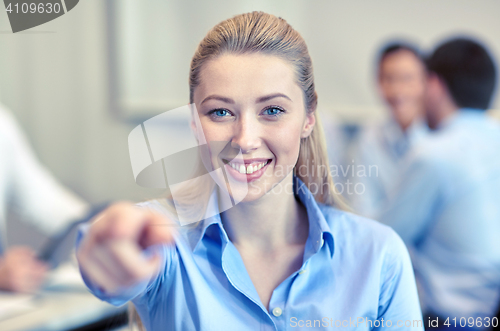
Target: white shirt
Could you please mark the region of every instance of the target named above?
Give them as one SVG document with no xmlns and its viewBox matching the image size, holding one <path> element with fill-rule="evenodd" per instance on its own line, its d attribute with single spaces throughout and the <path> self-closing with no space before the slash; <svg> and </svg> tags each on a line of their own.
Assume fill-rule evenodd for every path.
<svg viewBox="0 0 500 331">
<path fill-rule="evenodd" d="M 12 115 L 6 110 L 4 106 L 0 105 L 0 236 L 0 251 L 5 247 L 6 241 L 5 223 L 8 212 L 13 212 L 21 218 L 35 226 L 47 235 L 53 234 L 67 224 L 86 215 L 89 208 L 87 204 L 60 184 L 47 169 L 40 164 L 30 147 L 26 138 Z"/>
<path fill-rule="evenodd" d="M 410 127 L 404 132 L 395 120 L 391 119 L 385 122 L 363 127 L 350 152 L 349 165 L 354 168 L 346 172 L 352 183 L 351 194 L 344 194 L 354 211 L 366 217 L 373 217 L 377 216 L 397 184 L 401 174 L 402 163 L 410 149 L 428 134 L 428 129 L 422 121 L 414 121 Z"/>
</svg>

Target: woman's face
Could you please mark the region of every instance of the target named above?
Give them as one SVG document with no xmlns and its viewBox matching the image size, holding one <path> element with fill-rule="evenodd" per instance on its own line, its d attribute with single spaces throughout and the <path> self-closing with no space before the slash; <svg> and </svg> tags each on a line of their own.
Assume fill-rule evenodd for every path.
<svg viewBox="0 0 500 331">
<path fill-rule="evenodd" d="M 227 54 L 205 63 L 200 72 L 200 82 L 193 95 L 199 116 L 198 131 L 200 125 L 209 147 L 210 161 L 213 169 L 223 168 L 227 178 L 219 171 L 217 175 L 220 182 L 230 183 L 229 193 L 234 197 L 239 196 L 238 201 L 252 201 L 258 199 L 280 182 L 293 170 L 298 158 L 301 138 L 307 137 L 311 132 L 315 122 L 314 114 L 306 114 L 303 92 L 296 82 L 295 74 L 290 64 L 275 56 L 256 54 L 234 55 Z"/>
</svg>

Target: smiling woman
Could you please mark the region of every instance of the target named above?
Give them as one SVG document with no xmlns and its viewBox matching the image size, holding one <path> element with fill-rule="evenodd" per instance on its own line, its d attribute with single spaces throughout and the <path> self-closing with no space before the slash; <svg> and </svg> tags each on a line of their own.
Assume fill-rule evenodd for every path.
<svg viewBox="0 0 500 331">
<path fill-rule="evenodd" d="M 239 189 L 245 190 L 246 198 L 242 201 L 253 201 L 268 192 L 271 187 L 280 183 L 288 176 L 290 184 L 293 178 L 289 175 L 296 164 L 300 149 L 300 140 L 308 141 L 316 123 L 315 109 L 307 110 L 303 91 L 298 84 L 292 65 L 277 56 L 262 53 L 236 54 L 228 52 L 206 62 L 201 73 L 201 78 L 192 95 L 193 101 L 198 106 L 201 128 L 208 143 L 212 141 L 227 142 L 231 147 L 218 155 L 212 154 L 212 163 L 217 165 L 219 156 L 224 159 L 224 154 L 234 155 L 230 149 L 242 150 L 242 155 L 233 159 L 225 164 L 226 172 L 241 184 Z M 323 189 L 328 189 L 329 172 L 325 172 L 322 178 L 309 178 L 309 174 L 301 179 L 306 183 L 317 181 Z M 322 191 L 319 195 L 321 202 L 331 197 L 332 201 L 336 198 L 335 192 Z M 303 153 L 307 152 L 308 145 L 302 148 Z M 251 181 L 252 185 L 245 185 Z"/>
<path fill-rule="evenodd" d="M 128 203 L 115 203 L 82 229 L 77 244 L 77 255 L 85 282 L 96 296 L 117 306 L 132 301 L 145 330 L 287 330 L 295 328 L 293 321 L 302 320 L 328 321 L 365 320 L 371 322 L 355 326 L 362 330 L 390 328 L 399 321 L 415 321 L 413 330 L 422 330 L 421 315 L 409 256 L 400 238 L 388 227 L 343 211 L 343 205 L 335 191 L 327 163 L 323 133 L 315 111 L 317 102 L 311 61 L 303 37 L 282 19 L 262 12 L 254 12 L 237 16 L 216 25 L 201 42 L 192 61 L 190 79 L 190 102 L 194 104 L 192 128 L 200 144 L 208 146 L 201 158 L 207 170 L 220 169 L 214 172 L 215 186 L 186 187 L 192 208 L 200 208 L 196 196 L 206 195 L 204 209 L 209 217 L 200 217 L 194 226 L 172 227 L 176 220 L 171 208 L 178 203 L 169 198 L 149 201 L 136 206 Z M 236 202 L 232 208 L 222 208 L 225 192 Z M 320 324 L 324 329 L 333 325 Z"/>
</svg>

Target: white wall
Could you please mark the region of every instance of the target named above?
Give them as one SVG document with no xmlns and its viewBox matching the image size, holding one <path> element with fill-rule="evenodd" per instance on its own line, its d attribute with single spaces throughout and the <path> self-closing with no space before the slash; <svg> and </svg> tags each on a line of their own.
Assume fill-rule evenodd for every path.
<svg viewBox="0 0 500 331">
<path fill-rule="evenodd" d="M 0 100 L 10 108 L 21 122 L 40 159 L 47 165 L 60 180 L 91 202 L 98 202 L 112 198 L 128 198 L 141 199 L 149 194 L 134 184 L 128 155 L 127 136 L 132 127 L 113 118 L 108 109 L 108 85 L 106 24 L 104 1 L 97 0 L 82 1 L 68 14 L 34 29 L 12 35 L 4 32 L 10 30 L 6 13 L 0 11 L 0 45 Z"/>
<path fill-rule="evenodd" d="M 500 54 L 500 21 L 498 17 L 500 2 L 495 0 L 472 1 L 468 0 L 409 0 L 347 1 L 317 0 L 313 1 L 295 0 L 278 0 L 270 1 L 256 0 L 178 1 L 150 0 L 144 3 L 133 0 L 122 0 L 116 4 L 119 13 L 118 26 L 118 41 L 120 53 L 121 85 L 125 98 L 125 104 L 132 105 L 136 113 L 147 112 L 152 108 L 170 109 L 183 105 L 188 97 L 187 81 L 190 60 L 198 43 L 212 26 L 222 20 L 243 12 L 262 10 L 284 18 L 303 35 L 309 47 L 315 67 L 316 83 L 319 95 L 319 107 L 329 112 L 335 111 L 343 120 L 356 121 L 371 118 L 381 105 L 374 87 L 374 59 L 381 44 L 392 37 L 408 38 L 428 50 L 442 38 L 458 33 L 478 36 L 490 46 L 494 54 Z"/>
<path fill-rule="evenodd" d="M 92 202 L 118 198 L 140 199 L 162 193 L 140 188 L 134 184 L 128 153 L 127 138 L 132 126 L 117 119 L 109 112 L 105 0 L 82 0 L 72 11 L 58 19 L 22 33 L 11 34 L 6 12 L 0 9 L 0 100 L 12 109 L 24 127 L 39 157 L 59 179 Z M 495 54 L 500 54 L 500 2 L 493 0 L 470 1 L 460 0 L 417 0 L 340 1 L 325 0 L 227 1 L 147 0 L 126 0 L 141 6 L 162 5 L 176 12 L 149 14 L 148 26 L 142 26 L 145 32 L 153 28 L 162 37 L 174 39 L 175 47 L 169 48 L 169 43 L 156 45 L 155 54 L 149 51 L 147 38 L 137 34 L 135 39 L 143 43 L 143 53 L 131 50 L 129 54 L 149 54 L 149 61 L 161 60 L 170 71 L 164 83 L 179 90 L 165 92 L 174 103 L 187 103 L 187 67 L 194 48 L 209 27 L 233 14 L 256 9 L 263 9 L 282 16 L 301 32 L 309 46 L 314 62 L 321 109 L 328 111 L 336 110 L 339 117 L 348 120 L 380 116 L 374 109 L 371 114 L 366 111 L 380 106 L 373 84 L 372 67 L 374 52 L 383 39 L 393 35 L 412 37 L 427 47 L 449 33 L 456 31 L 471 31 L 487 42 Z M 164 25 L 160 19 L 165 16 L 177 18 L 176 25 L 170 29 L 157 31 Z M 163 75 L 148 75 L 146 82 L 161 84 Z M 174 61 L 168 62 L 160 55 L 162 51 L 169 52 Z M 192 36 L 184 41 L 176 36 L 176 32 Z M 147 7 L 140 7 L 142 11 L 148 13 Z"/>
</svg>

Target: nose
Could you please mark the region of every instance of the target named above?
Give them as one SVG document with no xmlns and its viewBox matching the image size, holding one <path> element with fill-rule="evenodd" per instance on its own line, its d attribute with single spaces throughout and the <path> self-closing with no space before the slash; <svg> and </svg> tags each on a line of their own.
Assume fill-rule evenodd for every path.
<svg viewBox="0 0 500 331">
<path fill-rule="evenodd" d="M 260 128 L 260 124 L 258 120 L 250 115 L 245 114 L 238 119 L 236 125 L 234 126 L 233 137 L 231 141 L 231 146 L 234 148 L 240 148 L 244 154 L 249 153 L 257 149 L 261 146 L 261 138 L 260 136 L 261 132 Z"/>
<path fill-rule="evenodd" d="M 388 98 L 393 98 L 398 97 L 401 93 L 401 84 L 397 79 L 393 78 L 392 79 L 388 79 L 384 82 L 383 87 L 385 94 Z"/>
</svg>

